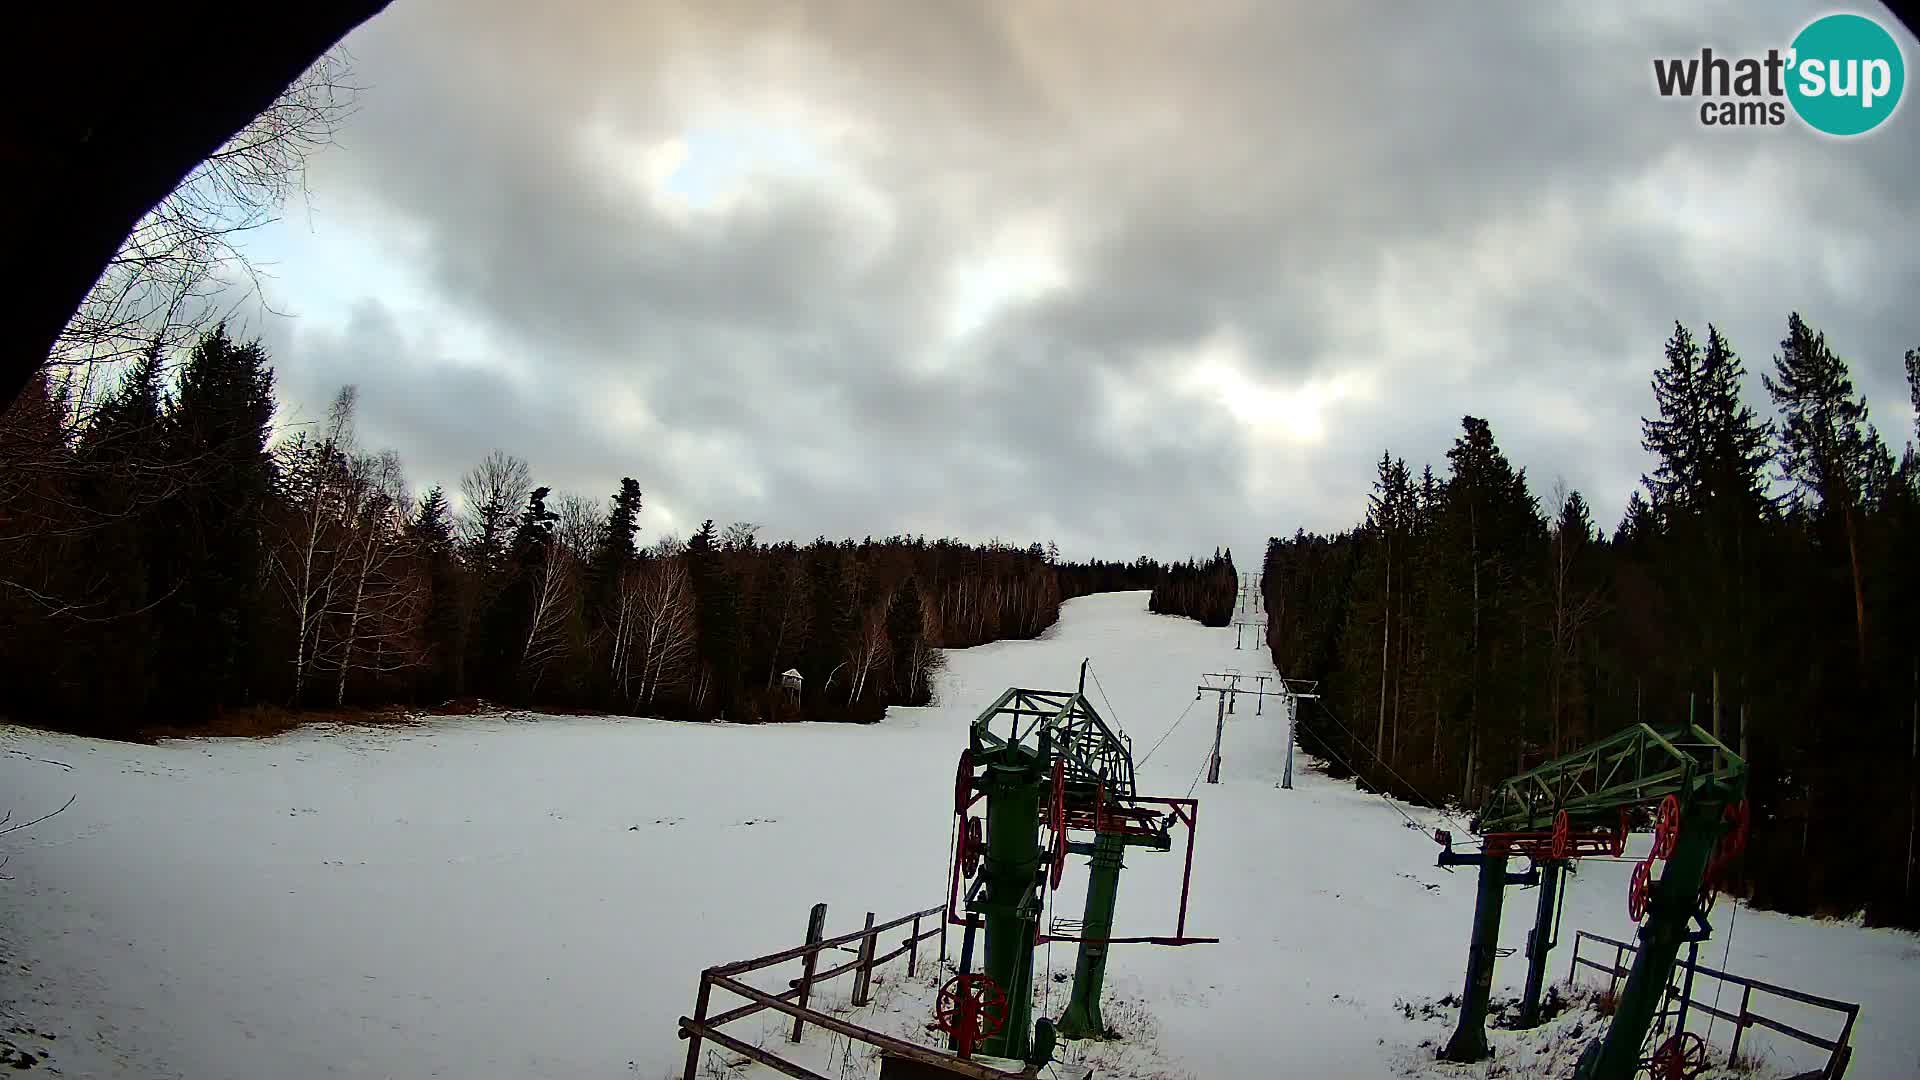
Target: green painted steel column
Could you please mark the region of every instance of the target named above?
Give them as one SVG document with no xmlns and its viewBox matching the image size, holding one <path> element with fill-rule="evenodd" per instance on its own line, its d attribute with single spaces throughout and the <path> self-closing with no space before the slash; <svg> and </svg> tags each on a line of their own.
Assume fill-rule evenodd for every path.
<svg viewBox="0 0 1920 1080">
<path fill-rule="evenodd" d="M 1101 833 L 1095 839 L 1082 931 L 1083 940 L 1079 947 L 1071 998 L 1058 1026 L 1060 1036 L 1069 1039 L 1105 1037 L 1106 1030 L 1100 1008 L 1101 996 L 1109 946 L 1103 939 L 1110 937 L 1114 918 L 1118 882 L 1123 865 L 1125 837 L 1117 833 Z"/>
<path fill-rule="evenodd" d="M 1475 915 L 1458 1025 L 1442 1055 L 1445 1060 L 1456 1062 L 1475 1062 L 1490 1056 L 1490 1048 L 1484 1030 L 1492 984 L 1509 856 L 1506 850 L 1489 845 L 1482 855 Z"/>
<path fill-rule="evenodd" d="M 1639 946 L 1628 979 L 1618 999 L 1613 1021 L 1600 1051 L 1583 1056 L 1575 1075 L 1586 1080 L 1628 1080 L 1636 1074 L 1646 1038 L 1673 970 L 1679 947 L 1685 942 L 1708 862 L 1721 835 L 1724 796 L 1698 797 L 1684 808 L 1677 844 L 1649 898 L 1646 921 L 1639 931 Z"/>
<path fill-rule="evenodd" d="M 1552 946 L 1553 920 L 1560 881 L 1565 863 L 1559 860 L 1548 860 L 1542 863 L 1535 925 L 1527 941 L 1528 971 L 1520 1010 L 1519 1027 L 1526 1028 L 1537 1026 L 1540 1021 L 1541 1000 L 1548 954 Z"/>
<path fill-rule="evenodd" d="M 984 895 L 977 905 L 985 917 L 985 972 L 1005 992 L 1008 1002 L 1005 1025 L 982 1043 L 981 1053 L 1018 1059 L 1025 1058 L 1030 1044 L 1032 1020 L 1032 966 L 1038 906 L 1035 889 L 1041 856 L 1038 835 L 1040 798 L 1046 774 L 1044 758 L 1023 747 L 1010 748 L 1013 762 L 990 764 L 983 786 L 987 793 L 986 849 L 983 862 Z"/>
</svg>

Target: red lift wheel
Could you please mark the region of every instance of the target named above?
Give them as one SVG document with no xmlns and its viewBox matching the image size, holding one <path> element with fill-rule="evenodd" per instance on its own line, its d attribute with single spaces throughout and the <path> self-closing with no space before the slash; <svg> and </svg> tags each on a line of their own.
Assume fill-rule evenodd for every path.
<svg viewBox="0 0 1920 1080">
<path fill-rule="evenodd" d="M 1747 799 L 1728 805 L 1723 816 L 1730 826 L 1722 841 L 1722 857 L 1729 860 L 1738 856 L 1744 851 L 1750 833 L 1750 807 Z"/>
<path fill-rule="evenodd" d="M 1064 797 L 1065 765 L 1063 758 L 1056 760 L 1054 772 L 1053 801 L 1050 810 L 1049 825 L 1052 832 L 1049 874 L 1049 889 L 1057 889 L 1063 876 L 1067 851 Z"/>
<path fill-rule="evenodd" d="M 1717 900 L 1718 890 L 1718 882 L 1714 873 L 1711 872 L 1703 879 L 1699 895 L 1696 902 L 1697 909 L 1702 916 L 1710 914 L 1714 907 Z"/>
<path fill-rule="evenodd" d="M 941 987 L 937 997 L 934 1027 L 952 1036 L 962 1057 L 970 1056 L 980 1042 L 1000 1030 L 1006 1022 L 1007 999 L 1002 988 L 983 972 L 957 974 Z"/>
<path fill-rule="evenodd" d="M 1050 865 L 1048 872 L 1050 889 L 1057 889 L 1063 877 L 1066 854 L 1066 844 L 1064 831 L 1055 832 L 1049 854 Z"/>
<path fill-rule="evenodd" d="M 1630 818 L 1624 806 L 1619 813 L 1619 822 L 1618 827 L 1612 838 L 1611 851 L 1613 857 L 1619 858 L 1624 855 L 1626 840 L 1630 830 Z"/>
<path fill-rule="evenodd" d="M 959 856 L 962 880 L 971 879 L 978 868 L 984 849 L 982 820 L 976 816 L 967 819 L 959 841 Z"/>
<path fill-rule="evenodd" d="M 1704 1040 L 1697 1033 L 1681 1032 L 1666 1040 L 1654 1053 L 1648 1063 L 1653 1080 L 1692 1080 L 1706 1070 L 1708 1062 Z"/>
<path fill-rule="evenodd" d="M 1680 808 L 1677 798 L 1673 795 L 1669 795 L 1660 802 L 1657 813 L 1652 858 L 1665 859 L 1670 857 L 1677 843 L 1680 826 Z"/>
<path fill-rule="evenodd" d="M 973 780 L 973 769 L 971 747 L 962 750 L 958 763 L 955 788 L 955 812 L 957 816 L 964 816 L 971 800 Z"/>
<path fill-rule="evenodd" d="M 1570 840 L 1570 821 L 1568 813 L 1563 809 L 1557 813 L 1552 831 L 1551 854 L 1554 859 L 1563 859 L 1567 857 Z"/>
<path fill-rule="evenodd" d="M 1630 880 L 1628 908 L 1631 919 L 1637 924 L 1643 920 L 1646 914 L 1651 885 L 1650 866 L 1651 859 L 1636 864 Z"/>
</svg>

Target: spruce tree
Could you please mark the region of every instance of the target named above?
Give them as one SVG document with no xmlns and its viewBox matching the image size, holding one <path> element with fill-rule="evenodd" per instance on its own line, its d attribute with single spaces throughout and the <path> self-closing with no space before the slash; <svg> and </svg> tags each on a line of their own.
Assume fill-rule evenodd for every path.
<svg viewBox="0 0 1920 1080">
<path fill-rule="evenodd" d="M 161 698 L 188 716 L 253 699 L 267 555 L 262 514 L 274 494 L 273 464 L 266 447 L 274 407 L 273 376 L 260 342 L 235 343 L 222 323 L 202 337 L 188 357 L 162 425 L 163 457 L 182 489 L 158 508 L 159 562 L 171 595 L 157 629 L 163 646 L 162 672 L 169 686 Z"/>
<path fill-rule="evenodd" d="M 1465 735 L 1462 800 L 1472 800 L 1481 782 L 1485 748 L 1516 745 L 1526 712 L 1516 699 L 1524 694 L 1530 657 L 1526 649 L 1517 576 L 1539 550 L 1545 529 L 1536 502 L 1527 490 L 1524 469 L 1516 469 L 1498 447 L 1487 420 L 1464 416 L 1461 433 L 1447 453 L 1451 474 L 1447 482 L 1443 519 L 1456 575 L 1451 585 L 1455 624 L 1463 631 L 1467 654 L 1464 674 Z"/>
<path fill-rule="evenodd" d="M 811 629 L 803 655 L 805 660 L 801 668 L 806 677 L 802 690 L 806 701 L 823 700 L 829 683 L 837 680 L 850 643 L 852 623 L 848 584 L 844 576 L 844 562 L 837 547 L 821 538 L 808 548 L 811 610 L 809 621 Z"/>
<path fill-rule="evenodd" d="M 1614 535 L 1614 543 L 1624 549 L 1638 551 L 1657 537 L 1659 530 L 1659 525 L 1652 508 L 1638 488 L 1630 493 L 1628 504 Z"/>
<path fill-rule="evenodd" d="M 81 679 L 75 707 L 100 718 L 103 733 L 121 734 L 124 726 L 142 723 L 154 691 L 159 654 L 152 603 L 162 598 L 158 565 L 169 539 L 157 524 L 159 504 L 179 486 L 179 471 L 164 466 L 162 424 L 166 398 L 161 353 L 156 347 L 145 352 L 98 405 L 77 439 L 75 451 L 78 479 L 75 495 L 86 524 L 79 533 L 75 558 L 100 574 L 97 588 L 87 590 L 85 600 L 96 631 L 87 638 L 96 653 L 93 670 L 113 669 L 114 679 Z"/>
<path fill-rule="evenodd" d="M 1814 499 L 1818 513 L 1830 523 L 1837 521 L 1849 568 L 1859 664 L 1867 664 L 1868 633 L 1860 515 L 1863 492 L 1869 486 L 1877 437 L 1872 439 L 1866 402 L 1855 393 L 1846 363 L 1831 350 L 1822 334 L 1811 329 L 1796 312 L 1790 316 L 1787 335 L 1774 359 L 1774 374 L 1762 378 L 1782 418 L 1778 451 L 1782 478 L 1793 484 L 1799 497 Z"/>
<path fill-rule="evenodd" d="M 1700 374 L 1702 425 L 1699 461 L 1701 496 L 1713 511 L 1743 526 L 1750 525 L 1768 503 L 1765 469 L 1772 456 L 1773 427 L 1743 401 L 1744 364 L 1715 326 L 1708 324 L 1708 344 L 1702 356 Z"/>
<path fill-rule="evenodd" d="M 623 477 L 619 491 L 612 498 L 606 523 L 592 559 L 590 577 L 602 599 L 617 578 L 620 571 L 637 557 L 636 538 L 638 527 L 638 516 L 642 508 L 642 495 L 635 478 Z"/>
<path fill-rule="evenodd" d="M 455 555 L 456 547 L 451 510 L 443 489 L 435 484 L 422 499 L 409 525 L 409 537 L 426 566 L 429 593 L 422 625 L 427 654 L 424 682 L 426 691 L 434 700 L 444 700 L 465 694 L 466 619 L 462 607 L 462 579 Z"/>
<path fill-rule="evenodd" d="M 1653 387 L 1658 417 L 1642 418 L 1642 446 L 1659 460 L 1653 473 L 1642 477 L 1655 509 L 1665 514 L 1672 508 L 1696 506 L 1701 492 L 1704 414 L 1700 350 L 1687 327 L 1677 322 L 1665 348 L 1665 365 L 1654 373 Z"/>
<path fill-rule="evenodd" d="M 709 680 L 707 703 L 725 717 L 736 703 L 740 669 L 739 597 L 734 583 L 723 562 L 721 542 L 712 519 L 707 519 L 688 543 L 687 556 L 696 609 L 700 657 Z"/>
</svg>

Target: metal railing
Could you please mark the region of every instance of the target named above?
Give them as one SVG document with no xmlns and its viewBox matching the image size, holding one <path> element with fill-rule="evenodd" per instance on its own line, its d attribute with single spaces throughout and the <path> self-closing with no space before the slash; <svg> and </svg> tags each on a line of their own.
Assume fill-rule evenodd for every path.
<svg viewBox="0 0 1920 1080">
<path fill-rule="evenodd" d="M 770 1009 L 794 1018 L 788 1042 L 799 1043 L 806 1023 L 876 1047 L 895 1056 L 938 1066 L 953 1074 L 979 1080 L 1018 1080 L 1027 1074 L 1004 1071 L 867 1028 L 807 1005 L 814 987 L 850 972 L 855 976 L 851 1004 L 857 1007 L 870 1003 L 873 971 L 905 954 L 909 977 L 918 972 L 920 943 L 938 938 L 940 962 L 946 961 L 947 939 L 944 906 L 928 908 L 876 925 L 874 913 L 868 911 L 864 928 L 831 938 L 823 938 L 826 904 L 815 904 L 809 916 L 806 944 L 756 958 L 711 967 L 702 971 L 693 1016 L 679 1018 L 679 1037 L 689 1042 L 683 1080 L 695 1080 L 704 1040 L 784 1074 L 804 1080 L 832 1080 L 771 1051 L 718 1030 L 722 1026 Z M 802 973 L 788 982 L 789 989 L 779 994 L 768 993 L 739 980 L 746 973 L 798 961 Z M 716 987 L 748 1002 L 714 1016 L 707 1013 Z M 855 959 L 817 971 L 818 958 L 826 950 L 842 950 L 855 944 Z M 911 926 L 901 945 L 883 954 L 878 953 L 881 933 Z M 921 929 L 928 919 L 936 923 L 934 929 Z"/>
<path fill-rule="evenodd" d="M 1675 977 L 1683 979 L 1681 985 L 1666 988 L 1673 1005 L 1659 1015 L 1675 1018 L 1675 1031 L 1685 1030 L 1688 1015 L 1695 1010 L 1735 1025 L 1728 1059 L 1737 1058 L 1748 1027 L 1761 1027 L 1827 1052 L 1827 1064 L 1816 1074 L 1823 1080 L 1841 1080 L 1852 1055 L 1850 1039 L 1860 1008 L 1859 1004 L 1817 996 L 1747 977 L 1730 974 L 1683 957 L 1675 964 Z M 1608 994 L 1617 993 L 1620 981 L 1631 973 L 1624 960 L 1638 950 L 1636 945 L 1584 931 L 1577 932 L 1566 982 L 1571 986 L 1580 967 L 1590 967 L 1609 976 Z M 1842 1016 L 1838 1034 L 1830 1039 L 1753 1011 L 1753 997 L 1758 992 Z M 1737 1010 L 1729 1012 L 1691 996 L 1696 974 L 1717 980 L 1723 985 L 1741 988 Z M 1613 949 L 1611 965 L 1580 954 L 1583 941 Z"/>
</svg>

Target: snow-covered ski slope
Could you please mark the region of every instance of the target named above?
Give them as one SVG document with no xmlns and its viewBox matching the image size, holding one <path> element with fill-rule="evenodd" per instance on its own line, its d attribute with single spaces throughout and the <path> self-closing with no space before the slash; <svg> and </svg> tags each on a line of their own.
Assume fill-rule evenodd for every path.
<svg viewBox="0 0 1920 1080">
<path fill-rule="evenodd" d="M 8 729 L 0 736 L 0 799 L 20 822 L 78 796 L 66 813 L 1 841 L 12 857 L 0 886 L 0 992 L 8 1022 L 58 1036 L 12 1035 L 66 1075 L 251 1080 L 264 1077 L 598 1078 L 668 1076 L 685 1051 L 673 1034 L 703 967 L 797 943 L 811 902 L 830 903 L 830 931 L 940 902 L 944 880 L 953 770 L 969 721 L 1005 687 L 1071 688 L 1082 656 L 1092 658 L 1090 694 L 1146 751 L 1185 710 L 1185 719 L 1140 768 L 1142 793 L 1184 796 L 1197 780 L 1213 735 L 1213 695 L 1196 704 L 1193 687 L 1205 671 L 1269 671 L 1261 652 L 1234 650 L 1234 632 L 1147 614 L 1143 592 L 1073 600 L 1045 638 L 950 653 L 936 707 L 893 711 L 880 726 L 724 726 L 576 717 L 454 718 L 396 730 L 309 729 L 266 741 L 208 740 L 135 747 Z M 1108 999 L 1155 1017 L 1160 1059 L 1195 1077 L 1390 1076 L 1420 1068 L 1445 1021 L 1410 1019 L 1396 1004 L 1458 992 L 1475 883 L 1433 867 L 1435 846 L 1388 802 L 1299 768 L 1294 791 L 1277 789 L 1285 742 L 1281 715 L 1244 702 L 1227 721 L 1223 784 L 1197 786 L 1202 806 L 1189 932 L 1222 937 L 1221 945 L 1117 948 Z M 1920 938 L 1742 910 L 1732 928 L 1731 970 L 1864 1004 L 1852 1077 L 1920 1076 Z M 1562 979 L 1575 928 L 1627 938 L 1626 864 L 1590 863 L 1575 878 L 1552 974 Z M 1180 864 L 1179 854 L 1130 853 L 1115 933 L 1170 932 Z M 1521 945 L 1534 894 L 1511 892 L 1503 946 Z M 1516 993 L 1525 962 L 1517 952 L 1499 966 L 1500 986 Z M 1077 867 L 1060 899 L 1060 913 L 1078 915 Z M 1771 1042 L 1776 1067 L 1816 1061 Z M 1071 949 L 1054 946 L 1052 968 L 1071 970 Z M 1720 962 L 1725 931 L 1702 954 Z"/>
</svg>

